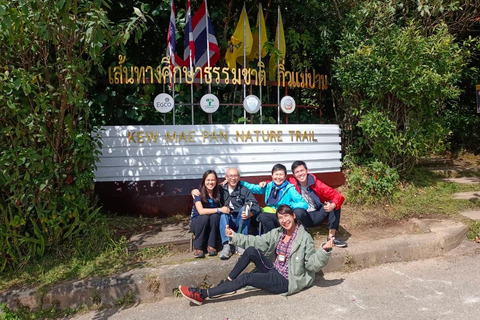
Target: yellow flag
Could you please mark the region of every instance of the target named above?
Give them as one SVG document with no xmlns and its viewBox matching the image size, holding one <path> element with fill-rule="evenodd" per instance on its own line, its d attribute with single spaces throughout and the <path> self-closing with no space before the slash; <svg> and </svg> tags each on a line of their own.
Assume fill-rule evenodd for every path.
<svg viewBox="0 0 480 320">
<path fill-rule="evenodd" d="M 267 36 L 265 23 L 262 6 L 260 3 L 259 8 L 259 12 L 257 16 L 257 20 L 256 24 L 257 28 L 253 35 L 253 42 L 252 49 L 251 53 L 247 57 L 247 63 L 255 59 L 258 59 L 259 55 L 259 30 L 260 32 L 260 47 L 262 52 L 261 54 L 262 58 L 266 56 L 268 52 L 264 45 L 268 41 Z"/>
<path fill-rule="evenodd" d="M 246 12 L 245 6 L 244 6 L 238 23 L 234 33 L 232 36 L 228 46 L 226 54 L 225 59 L 229 68 L 231 69 L 236 67 L 236 60 L 243 66 L 244 44 L 245 41 L 245 52 L 247 56 L 251 53 L 253 40 L 251 31 Z M 244 29 L 244 19 L 245 19 L 246 29 Z M 244 30 L 246 31 L 245 34 L 245 40 L 244 37 Z"/>
<path fill-rule="evenodd" d="M 278 57 L 279 62 L 282 63 L 282 60 L 284 60 L 286 53 L 286 46 L 284 33 L 283 24 L 280 11 L 278 11 L 278 19 L 276 33 L 275 44 L 275 48 L 277 48 L 280 53 Z M 277 54 L 271 54 L 270 60 L 269 64 L 270 70 L 269 76 L 271 80 L 276 79 L 277 73 Z"/>
</svg>

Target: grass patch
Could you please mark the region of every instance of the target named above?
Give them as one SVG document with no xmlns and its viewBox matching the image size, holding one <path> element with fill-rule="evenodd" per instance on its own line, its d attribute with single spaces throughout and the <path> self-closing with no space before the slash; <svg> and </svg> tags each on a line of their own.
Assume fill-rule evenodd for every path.
<svg viewBox="0 0 480 320">
<path fill-rule="evenodd" d="M 355 205 L 347 202 L 342 208 L 342 223 L 354 227 L 369 225 L 379 225 L 412 217 L 443 216 L 450 216 L 457 215 L 460 211 L 479 208 L 480 204 L 478 201 L 453 199 L 453 194 L 458 192 L 479 191 L 480 189 L 478 185 L 459 184 L 450 182 L 442 181 L 443 176 L 439 174 L 423 169 L 418 169 L 402 183 L 399 189 L 393 196 L 393 201 L 375 204 Z"/>
<path fill-rule="evenodd" d="M 147 265 L 149 260 L 162 258 L 171 254 L 172 251 L 170 247 L 166 247 L 144 248 L 132 253 L 127 253 L 127 242 L 124 235 L 117 241 L 112 240 L 111 244 L 104 251 L 98 252 L 93 252 L 89 255 L 78 255 L 74 249 L 68 255 L 60 255 L 55 252 L 50 252 L 42 259 L 38 261 L 29 263 L 16 270 L 3 271 L 0 275 L 0 291 L 16 287 L 27 285 L 35 285 L 41 287 L 49 286 L 62 281 L 92 277 L 97 276 L 107 276 Z M 119 223 L 116 228 L 122 228 Z M 121 219 L 128 222 L 128 219 Z"/>
<path fill-rule="evenodd" d="M 0 307 L 1 315 L 0 319 L 5 320 L 12 320 L 35 319 L 54 319 L 67 318 L 77 313 L 83 309 L 81 308 L 76 309 L 68 308 L 64 310 L 60 310 L 55 307 L 37 310 L 33 311 L 26 307 L 22 307 L 14 310 L 14 309 L 7 308 L 5 304 L 1 304 Z"/>
<path fill-rule="evenodd" d="M 473 208 L 478 207 L 478 203 L 470 200 L 452 199 L 453 195 L 458 192 L 476 191 L 480 188 L 476 185 L 466 185 L 442 181 L 434 176 L 427 179 L 423 179 L 420 183 L 417 181 L 408 182 L 403 185 L 394 203 L 395 211 L 395 219 L 407 218 L 413 216 L 434 215 L 456 215 L 460 211 Z"/>
<path fill-rule="evenodd" d="M 121 242 L 113 250 L 104 252 L 97 256 L 93 256 L 87 259 L 81 259 L 77 257 L 71 257 L 64 259 L 59 259 L 59 257 L 47 256 L 41 261 L 27 265 L 21 270 L 5 272 L 0 275 L 0 291 L 17 286 L 24 285 L 31 285 L 48 286 L 63 281 L 75 279 L 80 279 L 97 276 L 106 276 L 130 270 L 134 268 L 145 266 L 147 260 L 161 258 L 170 254 L 170 249 L 165 247 L 151 248 L 142 249 L 132 254 L 127 254 L 126 247 L 126 242 Z"/>
<path fill-rule="evenodd" d="M 467 234 L 467 238 L 470 240 L 475 240 L 479 238 L 480 238 L 480 221 L 472 221 L 470 224 L 470 229 L 468 233 Z"/>
<path fill-rule="evenodd" d="M 122 307 L 130 306 L 130 305 L 134 304 L 136 300 L 135 295 L 136 294 L 132 291 L 130 291 L 123 297 L 117 300 L 117 306 Z"/>
</svg>

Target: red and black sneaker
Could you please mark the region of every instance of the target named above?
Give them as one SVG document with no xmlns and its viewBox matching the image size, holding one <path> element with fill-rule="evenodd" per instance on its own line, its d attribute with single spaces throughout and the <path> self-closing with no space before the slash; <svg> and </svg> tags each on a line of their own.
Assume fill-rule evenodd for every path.
<svg viewBox="0 0 480 320">
<path fill-rule="evenodd" d="M 181 285 L 178 288 L 181 293 L 185 298 L 198 305 L 202 304 L 204 300 L 201 296 L 199 288 L 189 287 L 191 288 Z"/>
</svg>

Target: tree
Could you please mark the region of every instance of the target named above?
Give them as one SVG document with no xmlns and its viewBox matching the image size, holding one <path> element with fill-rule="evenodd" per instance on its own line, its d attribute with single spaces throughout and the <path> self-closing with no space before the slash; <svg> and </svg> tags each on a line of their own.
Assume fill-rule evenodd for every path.
<svg viewBox="0 0 480 320">
<path fill-rule="evenodd" d="M 356 152 L 364 157 L 375 159 L 401 171 L 407 172 L 411 170 L 417 157 L 443 149 L 448 132 L 440 112 L 452 101 L 457 100 L 461 92 L 458 85 L 462 72 L 469 60 L 468 43 L 457 43 L 442 20 L 427 30 L 423 28 L 418 19 L 409 17 L 402 2 L 390 1 L 370 1 L 363 4 L 348 16 L 343 38 L 339 43 L 340 56 L 335 60 L 334 74 L 343 92 L 343 101 L 342 106 L 347 122 L 346 133 L 352 135 L 347 139 L 347 143 L 356 143 Z"/>
<path fill-rule="evenodd" d="M 98 141 L 89 122 L 91 102 L 88 97 L 88 91 L 93 82 L 91 71 L 100 68 L 105 50 L 128 40 L 131 33 L 143 30 L 145 18 L 139 9 L 135 9 L 136 16 L 127 21 L 113 25 L 107 16 L 108 5 L 102 0 L 26 0 L 12 1 L 0 0 L 0 128 L 0 253 L 2 264 L 0 268 L 23 263 L 33 257 L 43 256 L 46 250 L 61 245 L 67 240 L 78 239 L 86 235 L 87 239 L 80 248 L 87 251 L 100 245 L 90 237 L 100 237 L 99 231 L 104 223 L 93 198 L 93 173 L 97 151 Z"/>
</svg>

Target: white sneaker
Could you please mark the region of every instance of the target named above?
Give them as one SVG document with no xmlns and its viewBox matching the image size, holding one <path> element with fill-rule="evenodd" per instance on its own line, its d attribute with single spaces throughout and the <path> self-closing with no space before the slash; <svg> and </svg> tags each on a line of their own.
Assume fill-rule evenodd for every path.
<svg viewBox="0 0 480 320">
<path fill-rule="evenodd" d="M 230 258 L 231 254 L 230 245 L 228 243 L 223 245 L 223 249 L 221 250 L 219 255 L 221 260 L 228 260 Z"/>
<path fill-rule="evenodd" d="M 240 247 L 237 247 L 236 249 L 236 253 L 241 256 L 244 253 L 245 249 Z"/>
</svg>

